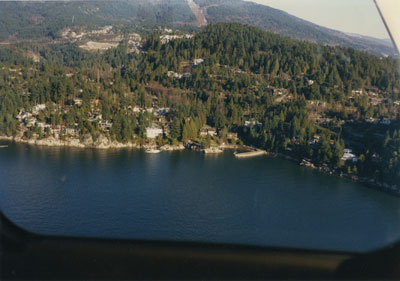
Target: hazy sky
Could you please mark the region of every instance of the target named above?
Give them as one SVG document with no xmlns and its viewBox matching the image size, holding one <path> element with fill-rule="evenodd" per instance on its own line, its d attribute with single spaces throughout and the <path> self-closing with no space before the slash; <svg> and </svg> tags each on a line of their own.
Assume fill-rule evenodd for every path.
<svg viewBox="0 0 400 281">
<path fill-rule="evenodd" d="M 271 6 L 271 7 L 283 10 L 293 15 L 320 25 L 341 31 L 371 36 L 378 38 L 390 38 L 380 17 L 373 0 L 250 0 L 250 1 Z"/>
</svg>

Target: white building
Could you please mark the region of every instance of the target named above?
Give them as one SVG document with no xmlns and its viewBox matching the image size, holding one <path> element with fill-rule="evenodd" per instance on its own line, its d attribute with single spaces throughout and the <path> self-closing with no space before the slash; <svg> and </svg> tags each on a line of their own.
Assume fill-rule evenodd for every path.
<svg viewBox="0 0 400 281">
<path fill-rule="evenodd" d="M 154 139 L 158 137 L 158 136 L 162 136 L 163 134 L 163 130 L 161 128 L 157 127 L 154 124 L 152 127 L 146 128 L 146 134 L 147 138 L 152 139 Z"/>
<path fill-rule="evenodd" d="M 133 109 L 133 112 L 138 113 L 142 110 L 140 108 L 137 104 Z"/>
<path fill-rule="evenodd" d="M 110 130 L 112 127 L 112 122 L 108 120 L 104 120 L 99 122 L 99 127 L 103 130 Z"/>
<path fill-rule="evenodd" d="M 351 149 L 344 149 L 344 153 L 341 159 L 344 161 L 349 161 L 349 160 L 355 163 L 355 162 L 359 161 L 358 160 L 357 156 L 353 154 Z"/>
<path fill-rule="evenodd" d="M 196 59 L 193 61 L 193 63 L 195 66 L 202 64 L 204 61 L 204 59 L 200 58 Z"/>
<path fill-rule="evenodd" d="M 244 126 L 249 128 L 253 128 L 252 129 L 257 127 L 261 127 L 262 125 L 262 123 L 258 121 L 252 120 L 254 121 L 245 121 L 245 122 Z"/>
<path fill-rule="evenodd" d="M 32 112 L 33 114 L 37 114 L 41 111 L 45 109 L 46 109 L 46 104 L 41 104 L 37 105 L 32 108 Z"/>
<path fill-rule="evenodd" d="M 32 114 L 28 112 L 26 112 L 20 111 L 17 117 L 15 118 L 19 119 L 17 120 L 21 122 L 28 118 L 32 117 Z"/>
</svg>

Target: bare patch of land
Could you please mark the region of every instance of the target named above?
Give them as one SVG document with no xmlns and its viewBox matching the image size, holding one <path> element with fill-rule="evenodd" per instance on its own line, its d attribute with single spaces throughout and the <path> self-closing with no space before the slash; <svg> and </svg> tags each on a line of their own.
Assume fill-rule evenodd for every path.
<svg viewBox="0 0 400 281">
<path fill-rule="evenodd" d="M 197 26 L 204 26 L 208 24 L 203 11 L 193 0 L 187 0 L 187 2 L 192 11 L 196 17 L 196 21 L 194 24 Z"/>
<path fill-rule="evenodd" d="M 101 42 L 89 41 L 83 45 L 79 46 L 80 48 L 91 51 L 104 50 L 106 50 L 111 48 L 115 48 L 120 44 L 117 42 Z"/>
</svg>

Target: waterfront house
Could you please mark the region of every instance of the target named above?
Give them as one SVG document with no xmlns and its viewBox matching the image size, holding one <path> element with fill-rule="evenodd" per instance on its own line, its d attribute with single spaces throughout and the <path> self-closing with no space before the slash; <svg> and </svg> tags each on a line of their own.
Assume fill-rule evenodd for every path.
<svg viewBox="0 0 400 281">
<path fill-rule="evenodd" d="M 358 161 L 358 158 L 353 154 L 351 149 L 344 149 L 344 153 L 341 159 L 344 161 L 352 161 L 354 163 Z"/>
<path fill-rule="evenodd" d="M 238 135 L 237 133 L 229 132 L 227 135 L 227 139 L 236 140 L 238 140 Z"/>
<path fill-rule="evenodd" d="M 200 136 L 206 136 L 208 135 L 213 136 L 217 136 L 217 132 L 216 129 L 208 126 L 203 127 L 200 131 Z"/>
<path fill-rule="evenodd" d="M 163 129 L 154 124 L 150 127 L 146 128 L 146 134 L 147 138 L 152 139 L 154 139 L 158 137 L 163 135 Z"/>
<path fill-rule="evenodd" d="M 29 117 L 25 119 L 24 120 L 26 127 L 33 127 L 35 124 L 37 119 L 34 117 Z"/>
<path fill-rule="evenodd" d="M 104 121 L 100 121 L 99 124 L 100 129 L 105 130 L 110 130 L 112 127 L 112 122 L 108 120 L 102 120 Z"/>
<path fill-rule="evenodd" d="M 66 128 L 65 131 L 66 134 L 70 136 L 75 136 L 77 134 L 77 130 L 74 128 Z"/>
</svg>

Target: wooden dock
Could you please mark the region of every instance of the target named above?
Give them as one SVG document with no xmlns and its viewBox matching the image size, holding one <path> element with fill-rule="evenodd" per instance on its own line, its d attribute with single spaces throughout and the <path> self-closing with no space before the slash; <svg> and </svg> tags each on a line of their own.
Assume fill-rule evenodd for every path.
<svg viewBox="0 0 400 281">
<path fill-rule="evenodd" d="M 254 151 L 238 153 L 236 151 L 234 154 L 235 157 L 240 158 L 245 158 L 259 156 L 268 154 L 267 153 L 267 152 L 263 150 L 254 150 Z"/>
</svg>

